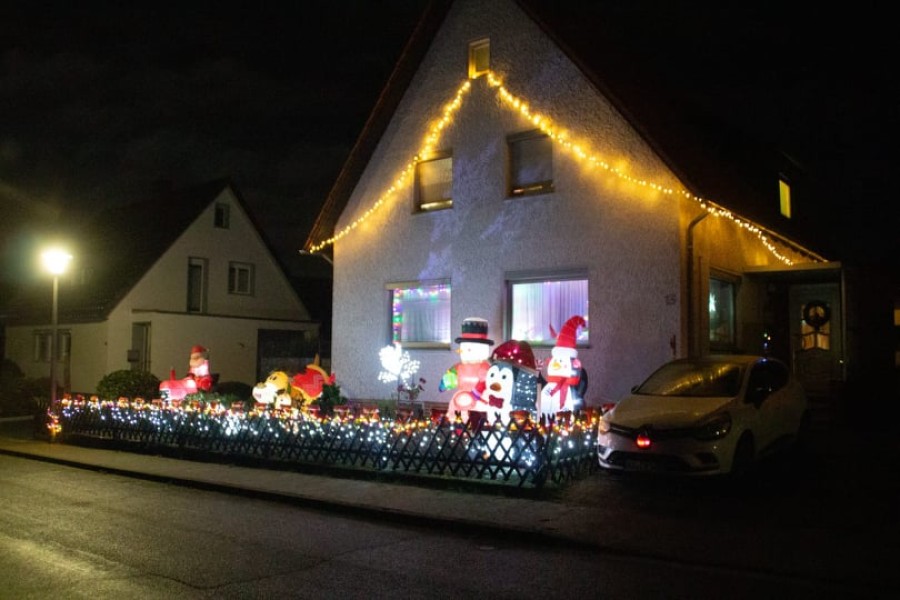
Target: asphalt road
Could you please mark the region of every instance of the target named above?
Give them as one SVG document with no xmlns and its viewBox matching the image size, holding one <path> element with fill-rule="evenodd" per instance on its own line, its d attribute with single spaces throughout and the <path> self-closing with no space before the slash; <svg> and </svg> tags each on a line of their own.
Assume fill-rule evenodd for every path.
<svg viewBox="0 0 900 600">
<path fill-rule="evenodd" d="M 534 543 L 522 538 L 492 535 L 473 530 L 448 531 L 340 516 L 273 502 L 152 482 L 9 456 L 0 458 L 0 581 L 0 598 L 20 599 L 41 598 L 335 598 L 571 598 L 776 598 L 873 597 L 873 591 L 748 569 L 715 568 L 683 561 Z"/>
</svg>

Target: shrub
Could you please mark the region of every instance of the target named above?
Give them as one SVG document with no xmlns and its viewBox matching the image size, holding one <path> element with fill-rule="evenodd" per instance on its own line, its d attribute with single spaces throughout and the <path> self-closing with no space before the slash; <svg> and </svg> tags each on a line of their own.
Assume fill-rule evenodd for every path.
<svg viewBox="0 0 900 600">
<path fill-rule="evenodd" d="M 151 373 L 139 371 L 125 370 L 119 370 L 110 373 L 103 377 L 97 385 L 97 394 L 102 399 L 113 400 L 123 396 L 130 398 L 142 397 L 147 400 L 159 397 L 159 379 Z"/>
<path fill-rule="evenodd" d="M 321 414 L 326 415 L 331 415 L 335 406 L 348 403 L 347 397 L 341 395 L 340 386 L 336 384 L 324 384 L 322 393 L 314 403 L 319 406 Z"/>
<path fill-rule="evenodd" d="M 239 401 L 249 401 L 252 397 L 252 386 L 242 382 L 234 381 L 227 381 L 218 384 L 215 389 L 220 401 L 229 405 L 234 402 Z"/>
<path fill-rule="evenodd" d="M 26 378 L 17 364 L 9 359 L 4 359 L 0 364 L 0 417 L 23 416 L 32 415 L 45 410 L 49 402 L 49 378 Z"/>
</svg>

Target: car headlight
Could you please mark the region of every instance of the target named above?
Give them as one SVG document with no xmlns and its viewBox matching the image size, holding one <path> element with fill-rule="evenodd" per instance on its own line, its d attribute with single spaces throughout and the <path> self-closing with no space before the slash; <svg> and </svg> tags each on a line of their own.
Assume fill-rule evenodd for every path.
<svg viewBox="0 0 900 600">
<path fill-rule="evenodd" d="M 695 429 L 694 436 L 697 439 L 706 441 L 720 439 L 727 435 L 731 428 L 732 422 L 729 413 L 720 413 L 713 416 L 702 423 Z"/>
<path fill-rule="evenodd" d="M 610 430 L 610 423 L 606 417 L 607 416 L 602 416 L 598 423 L 598 433 L 608 433 Z"/>
</svg>

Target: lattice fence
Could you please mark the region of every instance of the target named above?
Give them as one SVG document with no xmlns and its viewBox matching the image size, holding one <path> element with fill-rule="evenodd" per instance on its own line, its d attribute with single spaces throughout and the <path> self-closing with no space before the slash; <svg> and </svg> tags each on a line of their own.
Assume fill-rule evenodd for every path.
<svg viewBox="0 0 900 600">
<path fill-rule="evenodd" d="M 173 409 L 145 406 L 89 405 L 63 407 L 59 417 L 63 439 L 76 443 L 85 438 L 147 451 L 167 449 L 189 450 L 225 459 L 235 457 L 302 465 L 318 465 L 494 482 L 539 488 L 550 482 L 559 486 L 594 469 L 594 448 L 596 424 L 589 415 L 580 415 L 565 421 L 536 423 L 528 419 L 507 423 L 476 417 L 466 422 L 437 418 L 378 419 L 377 415 L 321 418 L 303 413 L 290 414 Z"/>
</svg>

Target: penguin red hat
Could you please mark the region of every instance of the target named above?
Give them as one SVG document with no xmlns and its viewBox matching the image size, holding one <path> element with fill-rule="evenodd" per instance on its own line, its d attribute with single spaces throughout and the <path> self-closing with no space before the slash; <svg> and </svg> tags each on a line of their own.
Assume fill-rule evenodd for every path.
<svg viewBox="0 0 900 600">
<path fill-rule="evenodd" d="M 191 354 L 200 353 L 205 353 L 209 350 L 201 345 L 194 345 L 191 349 Z"/>
<path fill-rule="evenodd" d="M 555 354 L 573 357 L 577 356 L 577 351 L 576 344 L 578 327 L 586 327 L 586 322 L 582 316 L 573 316 L 567 320 L 559 334 L 554 349 Z"/>
</svg>

